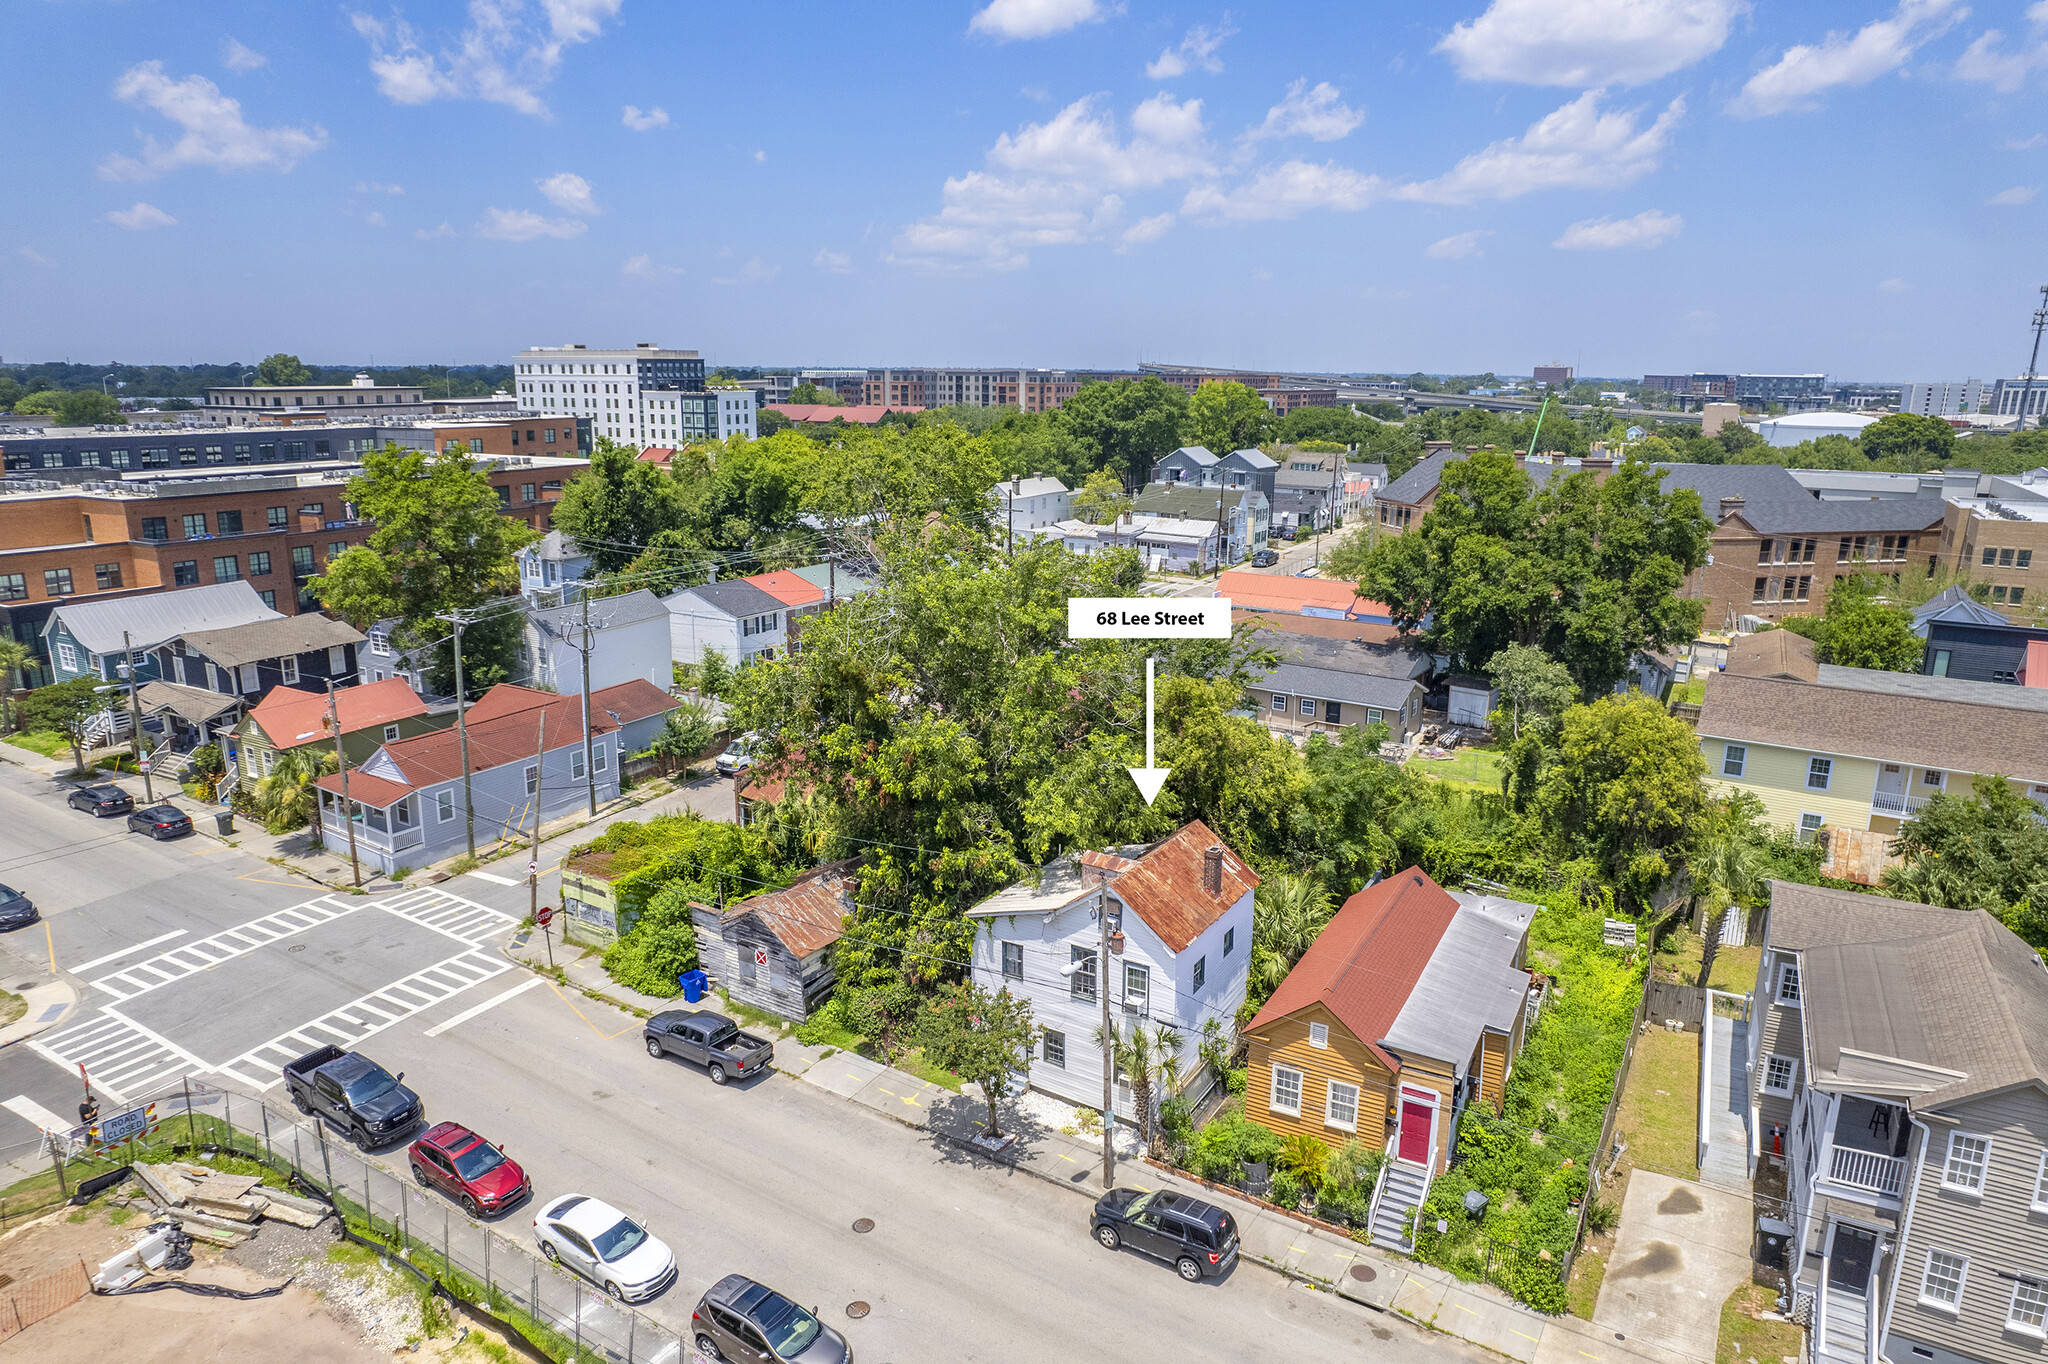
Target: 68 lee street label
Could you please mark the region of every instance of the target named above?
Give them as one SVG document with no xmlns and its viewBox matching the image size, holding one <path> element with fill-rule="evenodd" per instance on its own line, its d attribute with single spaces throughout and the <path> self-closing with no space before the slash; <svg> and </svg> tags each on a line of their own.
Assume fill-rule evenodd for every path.
<svg viewBox="0 0 2048 1364">
<path fill-rule="evenodd" d="M 1069 598 L 1069 637 L 1075 639 L 1160 639 L 1229 638 L 1231 631 L 1231 601 L 1224 599 L 1138 598 Z"/>
</svg>

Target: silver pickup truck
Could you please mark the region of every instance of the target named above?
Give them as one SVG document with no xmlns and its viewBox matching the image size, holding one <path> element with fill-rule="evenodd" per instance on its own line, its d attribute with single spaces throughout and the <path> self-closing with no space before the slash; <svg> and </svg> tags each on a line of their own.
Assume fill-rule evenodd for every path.
<svg viewBox="0 0 2048 1364">
<path fill-rule="evenodd" d="M 722 1085 L 729 1079 L 747 1079 L 766 1069 L 773 1060 L 773 1044 L 761 1038 L 741 1031 L 734 1021 L 709 1010 L 693 1011 L 666 1011 L 652 1016 L 645 1025 L 644 1040 L 649 1055 L 657 1059 L 670 1054 L 704 1066 L 713 1082 Z"/>
</svg>

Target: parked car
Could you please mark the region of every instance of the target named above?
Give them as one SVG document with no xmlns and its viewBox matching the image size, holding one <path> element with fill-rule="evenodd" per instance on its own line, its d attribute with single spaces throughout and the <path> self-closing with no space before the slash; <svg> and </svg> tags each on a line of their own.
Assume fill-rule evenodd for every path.
<svg viewBox="0 0 2048 1364">
<path fill-rule="evenodd" d="M 1252 559 L 1252 566 L 1257 567 L 1266 567 L 1276 565 L 1279 561 L 1279 554 L 1271 549 L 1262 549 L 1255 552 Z"/>
<path fill-rule="evenodd" d="M 459 1124 L 444 1122 L 429 1129 L 410 1147 L 409 1162 L 414 1180 L 423 1187 L 439 1188 L 456 1196 L 466 1211 L 474 1218 L 500 1212 L 532 1192 L 531 1180 L 520 1166 L 484 1138 Z"/>
<path fill-rule="evenodd" d="M 39 916 L 37 908 L 29 898 L 20 892 L 0 884 L 0 930 L 10 930 L 23 927 L 36 921 Z"/>
<path fill-rule="evenodd" d="M 367 1150 L 395 1139 L 424 1119 L 424 1107 L 417 1094 L 402 1085 L 403 1071 L 394 1076 L 360 1053 L 345 1052 L 329 1043 L 283 1066 L 283 1077 L 293 1101 L 302 1113 L 321 1115 L 338 1123 L 358 1147 Z"/>
<path fill-rule="evenodd" d="M 774 1058 L 772 1042 L 741 1031 L 733 1020 L 708 1010 L 693 1011 L 665 1011 L 649 1018 L 644 1028 L 644 1041 L 649 1055 L 658 1059 L 669 1053 L 704 1066 L 713 1083 L 723 1085 L 730 1078 L 746 1078 L 765 1070 Z"/>
<path fill-rule="evenodd" d="M 752 733 L 741 735 L 716 757 L 715 766 L 722 775 L 732 776 L 753 766 L 758 737 Z"/>
<path fill-rule="evenodd" d="M 1114 1251 L 1123 1245 L 1174 1264 L 1181 1277 L 1192 1284 L 1228 1272 L 1239 1257 L 1238 1231 L 1231 1215 L 1215 1206 L 1175 1192 L 1150 1192 L 1133 1188 L 1115 1188 L 1097 1201 L 1091 1220 L 1092 1233 L 1103 1246 Z"/>
<path fill-rule="evenodd" d="M 83 810 L 99 818 L 134 811 L 134 799 L 129 793 L 117 785 L 107 784 L 73 790 L 66 799 L 70 808 Z"/>
<path fill-rule="evenodd" d="M 843 1336 L 788 1298 L 743 1275 L 727 1275 L 703 1295 L 692 1316 L 692 1329 L 697 1352 L 710 1360 L 781 1361 L 790 1364 L 850 1364 L 852 1351 Z"/>
<path fill-rule="evenodd" d="M 131 812 L 127 818 L 127 829 L 132 832 L 142 832 L 159 841 L 191 833 L 193 826 L 190 817 L 175 807 L 166 803 Z"/>
<path fill-rule="evenodd" d="M 574 1194 L 558 1199 L 534 1218 L 535 1237 L 544 1256 L 553 1264 L 564 1265 L 601 1286 L 610 1296 L 619 1301 L 642 1301 L 663 1291 L 676 1277 L 676 1263 L 669 1247 L 614 1207 L 590 1196 Z"/>
</svg>

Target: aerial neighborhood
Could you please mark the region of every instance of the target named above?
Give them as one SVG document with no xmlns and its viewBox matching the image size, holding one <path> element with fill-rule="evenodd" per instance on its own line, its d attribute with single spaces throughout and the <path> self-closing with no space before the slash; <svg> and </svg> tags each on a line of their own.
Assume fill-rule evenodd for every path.
<svg viewBox="0 0 2048 1364">
<path fill-rule="evenodd" d="M 221 15 L 23 7 L 12 126 L 26 166 L 0 289 L 0 1357 L 833 1364 L 862 1360 L 1513 1360 L 1520 1364 L 2042 1364 L 2048 1329 L 2048 285 L 2037 285 L 2048 8 L 1590 0 L 1172 15 L 1136 0 L 994 0 L 862 26 L 593 0 L 482 0 L 221 28 Z"/>
</svg>

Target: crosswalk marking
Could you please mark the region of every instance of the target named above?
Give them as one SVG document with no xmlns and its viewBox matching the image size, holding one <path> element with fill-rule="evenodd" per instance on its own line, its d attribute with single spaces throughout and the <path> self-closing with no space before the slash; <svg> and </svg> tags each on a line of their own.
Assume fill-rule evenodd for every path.
<svg viewBox="0 0 2048 1364">
<path fill-rule="evenodd" d="M 150 1089 L 210 1069 L 203 1061 L 154 1032 L 108 1008 L 95 1017 L 30 1042 L 30 1048 L 68 1070 L 84 1065 L 96 1091 L 101 1091 L 118 1102 L 147 1093 Z"/>
<path fill-rule="evenodd" d="M 333 895 L 324 895 L 302 905 L 270 914 L 165 952 L 90 982 L 120 1003 L 203 970 L 207 970 L 271 943 L 354 913 L 362 904 Z"/>
<path fill-rule="evenodd" d="M 473 949 L 447 959 L 346 1004 L 246 1052 L 215 1070 L 262 1091 L 281 1083 L 283 1065 L 325 1043 L 307 1036 L 310 1029 L 332 1034 L 338 1047 L 353 1048 L 380 1031 L 511 969 L 510 961 Z M 371 1022 L 356 1021 L 364 1014 L 377 1016 Z"/>
<path fill-rule="evenodd" d="M 515 918 L 440 889 L 428 887 L 383 897 L 372 902 L 375 907 L 469 946 L 477 946 L 516 926 L 518 922 Z"/>
</svg>

